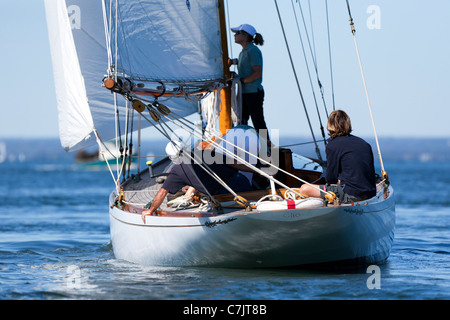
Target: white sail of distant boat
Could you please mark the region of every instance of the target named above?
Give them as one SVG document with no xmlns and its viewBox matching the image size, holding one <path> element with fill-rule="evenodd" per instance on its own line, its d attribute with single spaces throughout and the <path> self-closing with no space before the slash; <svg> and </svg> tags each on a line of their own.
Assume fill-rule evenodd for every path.
<svg viewBox="0 0 450 320">
<path fill-rule="evenodd" d="M 141 213 L 152 201 L 173 164 L 170 158 L 149 164 L 149 169 L 140 170 L 131 178 L 119 177 L 127 167 L 126 162 L 116 174 L 111 170 L 116 189 L 110 195 L 110 224 L 112 245 L 115 257 L 142 264 L 164 266 L 259 267 L 287 267 L 326 263 L 372 264 L 386 261 L 391 250 L 395 220 L 395 203 L 392 189 L 386 176 L 379 182 L 376 196 L 363 202 L 342 205 L 332 197 L 325 200 L 305 197 L 297 191 L 301 184 L 311 184 L 321 177 L 325 163 L 318 152 L 318 161 L 294 154 L 287 148 L 277 149 L 278 160 L 273 162 L 275 154 L 250 153 L 237 139 L 222 141 L 230 132 L 249 133 L 250 128 L 239 126 L 239 106 L 239 82 L 231 75 L 228 65 L 227 29 L 224 0 L 145 0 L 141 1 L 45 0 L 57 96 L 61 144 L 67 151 L 76 151 L 97 143 L 102 150 L 105 141 L 115 138 L 117 147 L 124 155 L 135 151 L 136 133 L 139 147 L 141 130 L 151 125 L 169 140 L 168 150 L 175 162 L 177 155 L 189 153 L 190 148 L 216 149 L 251 167 L 250 158 L 258 158 L 267 168 L 254 170 L 264 183 L 264 187 L 255 182 L 253 191 L 237 193 L 222 181 L 229 194 L 207 194 L 190 199 L 188 204 L 176 207 L 169 205 L 167 198 L 156 213 L 142 220 Z M 185 118 L 196 112 L 201 113 L 204 124 L 201 128 Z M 180 131 L 189 133 L 194 139 L 192 146 L 181 141 Z M 316 151 L 318 147 L 313 133 Z"/>
<path fill-rule="evenodd" d="M 2 163 L 6 160 L 7 156 L 6 147 L 6 143 L 4 142 L 0 142 L 0 163 Z"/>
</svg>

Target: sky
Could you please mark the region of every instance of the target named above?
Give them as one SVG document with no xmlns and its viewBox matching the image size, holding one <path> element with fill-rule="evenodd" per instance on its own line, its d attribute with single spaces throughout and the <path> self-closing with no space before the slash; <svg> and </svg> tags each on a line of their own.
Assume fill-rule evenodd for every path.
<svg viewBox="0 0 450 320">
<path fill-rule="evenodd" d="M 356 27 L 356 36 L 366 80 L 376 130 L 378 137 L 450 137 L 450 108 L 449 103 L 450 81 L 450 40 L 450 0 L 350 0 L 351 11 Z M 44 4 L 44 0 L 0 0 L 0 57 L 2 74 L 0 80 L 1 111 L 0 138 L 37 138 L 58 137 L 58 119 Z M 332 70 L 329 63 L 328 42 L 325 14 L 325 0 L 300 0 L 307 25 L 311 25 L 309 12 L 312 11 L 312 29 L 308 27 L 309 35 L 314 41 L 319 78 L 324 88 L 324 97 L 328 112 L 333 109 L 330 70 L 333 72 L 335 107 L 344 110 L 351 116 L 354 134 L 363 137 L 374 137 L 374 132 L 364 90 L 353 38 L 350 28 L 347 8 L 344 0 L 328 0 L 332 59 Z M 251 24 L 264 36 L 265 44 L 261 48 L 264 59 L 263 83 L 266 95 L 264 105 L 265 117 L 269 129 L 280 129 L 280 135 L 310 136 L 310 130 L 295 80 L 273 0 L 228 0 L 230 26 L 236 26 L 245 23 Z M 302 93 L 306 102 L 314 134 L 319 137 L 319 121 L 299 38 L 290 0 L 277 0 L 279 6 L 294 62 Z M 326 124 L 325 110 L 320 92 L 315 91 L 322 123 Z M 242 47 L 235 44 L 230 47 L 233 57 L 237 57 Z M 305 33 L 302 37 L 309 62 L 310 56 Z M 313 81 L 317 84 L 315 68 L 309 65 Z M 298 15 L 300 26 L 303 30 L 302 16 Z M 293 0 L 297 10 L 299 14 L 297 1 Z"/>
</svg>

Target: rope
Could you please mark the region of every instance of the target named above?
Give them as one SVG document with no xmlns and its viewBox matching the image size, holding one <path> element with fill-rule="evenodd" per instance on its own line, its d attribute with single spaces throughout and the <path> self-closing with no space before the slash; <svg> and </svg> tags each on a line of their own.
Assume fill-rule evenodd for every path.
<svg viewBox="0 0 450 320">
<path fill-rule="evenodd" d="M 108 69 L 107 71 L 108 75 L 112 74 L 111 66 L 112 64 L 112 58 L 111 45 L 110 40 L 111 42 L 111 38 L 110 29 L 111 31 L 110 24 L 108 27 L 108 21 L 110 21 L 111 23 L 112 18 L 108 19 L 107 16 L 105 0 L 102 3 L 103 18 L 104 24 L 105 33 L 106 41 L 107 56 L 109 57 L 107 58 L 108 64 Z"/>
<path fill-rule="evenodd" d="M 229 150 L 228 150 L 216 142 L 217 140 L 224 141 L 221 137 L 218 137 L 216 141 L 210 141 L 211 145 L 212 145 L 216 148 L 222 149 L 226 154 L 230 156 L 237 161 L 270 180 L 302 197 L 304 197 L 288 186 L 282 183 L 276 179 L 269 175 L 263 171 L 255 167 Z M 327 194 L 331 196 L 331 194 L 300 178 L 282 169 L 277 167 L 271 163 L 260 157 L 252 154 L 248 151 L 228 141 L 225 141 L 229 144 L 235 148 L 244 152 L 245 153 L 254 157 L 261 161 L 261 162 L 286 174 L 296 179 L 317 189 L 321 192 Z M 184 127 L 180 126 L 180 128 L 185 130 L 194 135 L 199 135 L 194 131 L 196 130 L 190 131 Z M 229 192 L 231 193 L 236 196 L 235 192 Z M 227 190 L 232 190 L 227 187 L 226 186 Z M 203 140 L 202 136 L 199 137 Z"/>
<path fill-rule="evenodd" d="M 325 113 L 328 119 L 328 112 L 327 107 L 324 96 L 324 92 L 322 84 L 320 80 L 317 62 L 315 44 L 315 39 L 312 18 L 311 8 L 310 1 L 308 1 L 310 20 L 311 29 L 312 37 L 312 44 L 311 46 L 311 42 L 307 28 L 305 19 L 300 1 L 298 1 L 298 5 L 301 13 L 306 36 L 308 41 L 308 44 L 310 49 L 310 53 L 312 57 L 314 67 L 316 75 L 317 81 L 321 94 L 322 101 L 324 106 Z M 319 119 L 320 121 L 320 116 Z"/>
<path fill-rule="evenodd" d="M 293 146 L 297 146 L 309 144 L 314 143 L 314 141 L 310 141 L 308 142 L 304 142 L 292 144 L 280 146 L 280 147 L 285 148 L 291 147 Z M 320 142 L 323 140 L 318 140 L 318 142 Z"/>
<path fill-rule="evenodd" d="M 294 5 L 293 0 L 291 2 L 291 3 L 295 18 L 298 32 L 301 45 L 309 79 L 310 84 L 317 113 L 321 132 L 325 146 L 326 146 L 326 142 L 324 128 L 322 122 L 321 116 L 319 110 L 315 92 L 313 84 L 310 70 L 306 55 L 304 44 L 302 38 L 298 21 L 297 16 Z M 323 96 L 323 92 L 321 83 L 319 79 L 318 71 L 317 67 L 316 58 L 311 49 L 311 45 L 306 27 L 305 18 L 304 20 L 303 14 L 300 3 L 299 4 L 300 9 L 302 16 L 303 22 L 309 45 L 315 69 L 317 79 L 322 96 L 322 99 L 324 104 L 327 117 L 328 117 L 328 114 Z"/>
<path fill-rule="evenodd" d="M 222 179 L 205 164 L 204 163 L 200 163 L 193 157 L 188 153 L 186 153 L 188 156 L 206 172 L 212 177 L 220 184 L 236 197 L 238 197 L 238 196 Z M 189 167 L 190 169 L 193 174 L 197 179 L 205 190 L 210 198 L 213 202 L 217 208 L 221 206 L 220 205 L 213 197 L 198 177 L 194 170 L 190 165 Z"/>
<path fill-rule="evenodd" d="M 192 125 L 191 127 L 182 121 L 180 116 L 175 113 L 171 112 L 168 115 L 161 113 L 155 108 L 153 111 L 166 119 L 173 124 L 195 136 L 196 136 L 204 141 L 203 134 L 195 131 L 196 126 L 190 121 L 185 119 L 184 120 Z M 245 165 L 265 177 L 283 187 L 295 193 L 301 197 L 303 196 L 292 189 L 261 170 L 255 167 L 230 151 L 220 145 L 214 141 L 209 141 L 213 146 L 221 148 L 227 154 L 240 163 Z M 262 162 L 302 182 L 312 186 L 314 185 L 282 169 L 275 166 L 266 160 L 252 154 L 246 150 L 232 143 L 227 141 L 232 146 L 258 159 Z M 169 131 L 170 131 L 182 142 L 181 138 L 169 127 L 167 123 L 158 121 L 160 125 L 159 127 L 143 114 L 141 112 L 142 117 L 155 127 L 158 131 L 170 141 L 172 140 L 168 133 L 164 128 L 165 125 Z M 238 198 L 239 196 L 208 167 L 208 169 L 202 166 L 202 164 L 198 163 L 202 168 L 231 193 Z M 320 192 L 329 193 L 318 188 L 317 188 Z M 209 193 L 209 195 L 213 202 L 215 201 L 213 197 Z M 220 142 L 224 140 L 219 137 Z"/>
<path fill-rule="evenodd" d="M 96 140 L 99 147 L 99 152 L 100 154 L 103 158 L 107 165 L 112 177 L 113 181 L 117 182 L 116 181 L 116 179 L 113 173 L 113 171 L 109 163 L 104 155 L 104 151 L 102 145 L 104 145 L 104 144 L 99 135 L 96 129 L 93 130 L 93 131 L 96 137 Z M 120 193 L 119 186 L 116 182 L 116 190 L 118 194 Z"/>
<path fill-rule="evenodd" d="M 332 94 L 333 112 L 335 109 L 335 99 L 334 80 L 333 73 L 332 60 L 331 41 L 330 32 L 329 21 L 328 4 L 328 0 L 325 1 L 326 9 L 327 31 L 328 36 L 329 62 L 330 70 L 331 86 Z"/>
<path fill-rule="evenodd" d="M 387 174 L 384 168 L 381 152 L 378 139 L 374 121 L 367 87 L 364 73 L 361 59 L 357 42 L 356 35 L 356 30 L 354 26 L 353 20 L 350 9 L 349 1 L 346 0 L 348 10 L 351 29 L 353 36 L 354 41 L 357 55 L 360 69 L 362 77 L 365 93 L 368 105 L 370 115 L 373 129 L 375 137 L 379 159 L 381 167 L 382 173 L 383 178 L 387 178 Z"/>
</svg>

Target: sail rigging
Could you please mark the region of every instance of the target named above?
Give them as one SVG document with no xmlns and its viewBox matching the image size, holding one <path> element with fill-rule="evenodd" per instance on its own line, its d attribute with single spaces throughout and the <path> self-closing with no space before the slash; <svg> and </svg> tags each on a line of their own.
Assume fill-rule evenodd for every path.
<svg viewBox="0 0 450 320">
<path fill-rule="evenodd" d="M 138 79 L 142 81 L 159 81 L 165 83 L 171 83 L 205 81 L 212 81 L 222 79 L 223 70 L 217 6 L 217 1 L 191 1 L 188 7 L 185 1 L 141 1 L 137 2 L 123 1 L 105 1 L 106 17 L 112 17 L 112 23 L 108 23 L 111 46 L 112 55 L 117 54 L 117 65 L 115 71 L 133 79 Z M 108 63 L 115 64 L 115 60 L 113 56 Z"/>
<path fill-rule="evenodd" d="M 185 1 L 168 2 L 142 1 L 137 3 L 127 1 L 55 0 L 45 0 L 46 12 L 56 88 L 59 118 L 60 139 L 64 150 L 75 151 L 97 143 L 94 131 L 105 141 L 116 137 L 117 129 L 111 124 L 118 121 L 118 126 L 125 128 L 127 109 L 129 105 L 112 94 L 102 86 L 102 78 L 109 73 L 116 78 L 121 76 L 125 81 L 137 81 L 139 87 L 151 86 L 151 81 L 158 91 L 161 86 L 168 92 L 182 92 L 181 99 L 176 99 L 174 94 L 164 99 L 165 104 L 182 117 L 197 112 L 197 100 L 184 99 L 192 86 L 199 86 L 211 90 L 217 82 L 223 79 L 223 70 L 217 7 L 217 2 L 213 0 L 191 1 L 188 8 Z M 135 129 L 139 127 L 136 116 L 129 125 Z M 143 122 L 142 128 L 152 124 Z M 105 23 L 98 23 L 106 18 Z"/>
<path fill-rule="evenodd" d="M 215 0 L 181 1 L 144 1 L 134 2 L 119 0 L 110 1 L 66 0 L 54 1 L 46 0 L 47 14 L 56 81 L 62 146 L 67 150 L 74 151 L 99 142 L 115 138 L 120 140 L 121 153 L 132 152 L 132 132 L 153 125 L 170 140 L 174 130 L 165 125 L 165 121 L 182 123 L 184 117 L 198 111 L 199 102 L 208 97 L 214 97 L 210 114 L 226 108 L 225 114 L 230 114 L 231 87 L 224 83 L 231 79 L 227 63 L 228 53 L 225 11 L 225 2 Z M 328 113 L 318 72 L 315 44 L 311 44 L 309 32 L 313 35 L 312 17 L 310 17 L 311 26 L 308 32 L 301 3 L 297 2 L 300 12 L 326 114 Z M 319 161 L 322 165 L 326 164 L 320 153 L 292 59 L 287 38 L 284 33 L 286 44 L 299 91 Z M 231 119 L 229 115 L 220 126 L 222 136 L 230 127 Z M 203 132 L 208 139 L 217 133 L 213 125 Z M 292 6 L 302 47 L 304 47 L 293 1 Z M 316 108 L 324 143 L 325 137 L 316 100 Z M 180 124 L 193 135 L 196 126 Z M 275 4 L 283 33 L 284 27 L 276 0 Z M 315 97 L 310 74 L 311 88 Z M 308 12 L 311 16 L 311 4 Z M 240 120 L 233 117 L 235 123 Z"/>
<path fill-rule="evenodd" d="M 323 172 L 324 161 L 312 159 L 293 154 L 290 149 L 276 148 L 269 149 L 262 136 L 252 139 L 243 135 L 221 136 L 226 129 L 239 122 L 239 114 L 230 117 L 232 100 L 239 100 L 234 89 L 239 80 L 232 76 L 228 67 L 227 25 L 225 16 L 226 0 L 143 0 L 135 1 L 113 0 L 45 0 L 57 93 L 61 142 L 66 150 L 73 151 L 97 142 L 102 155 L 107 139 L 116 138 L 116 147 L 120 152 L 116 175 L 109 169 L 116 186 L 109 199 L 111 243 L 117 258 L 150 265 L 171 266 L 280 267 L 329 262 L 355 261 L 374 264 L 387 259 L 392 244 L 395 216 L 393 190 L 384 180 L 379 183 L 377 194 L 370 199 L 358 200 L 356 204 L 341 204 L 335 194 L 316 185 Z M 140 131 L 147 126 L 153 126 L 161 135 L 169 140 L 168 157 L 131 176 L 125 177 L 131 162 L 128 155 L 134 152 L 133 131 Z M 193 180 L 184 180 L 171 191 L 181 191 L 186 183 L 204 193 L 199 195 L 187 194 L 189 207 L 171 207 L 166 187 L 177 178 L 175 165 L 188 157 L 208 174 L 188 166 L 200 184 L 190 184 Z M 219 159 L 207 153 L 214 150 L 222 160 L 224 155 L 235 164 L 242 164 L 255 173 L 244 178 L 237 172 L 222 175 L 209 165 Z M 199 105 L 209 105 L 210 109 L 204 116 L 211 122 L 217 121 L 217 114 L 227 114 L 219 121 L 220 133 L 214 125 L 202 127 L 185 117 L 199 110 Z M 299 187 L 307 184 L 317 188 L 325 198 L 301 194 Z M 316 52 L 309 43 L 319 87 L 323 93 L 317 70 Z M 198 140 L 189 145 L 180 134 L 182 130 Z M 317 151 L 318 147 L 304 101 L 302 101 Z M 213 177 L 222 190 L 211 186 L 206 177 Z M 237 184 L 248 185 L 240 193 Z M 292 69 L 296 72 L 290 51 Z M 297 80 L 300 96 L 302 91 Z"/>
<path fill-rule="evenodd" d="M 347 7 L 348 11 L 351 30 L 353 37 L 359 65 L 362 79 L 366 98 L 369 111 L 375 138 L 381 169 L 381 175 L 388 185 L 389 181 L 387 172 L 385 170 L 378 138 L 374 121 L 373 116 L 371 104 L 369 96 L 365 77 L 358 45 L 356 37 L 356 29 L 354 25 L 353 18 L 351 12 L 350 5 L 348 0 L 346 0 Z"/>
</svg>

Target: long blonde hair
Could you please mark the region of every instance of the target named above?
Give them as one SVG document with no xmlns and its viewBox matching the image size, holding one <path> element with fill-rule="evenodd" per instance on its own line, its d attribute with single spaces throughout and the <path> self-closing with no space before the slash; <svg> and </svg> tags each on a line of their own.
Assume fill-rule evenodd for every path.
<svg viewBox="0 0 450 320">
<path fill-rule="evenodd" d="M 334 110 L 330 115 L 328 119 L 327 128 L 330 137 L 334 138 L 338 136 L 346 136 L 350 134 L 352 130 L 351 122 L 349 116 L 344 111 L 340 110 Z"/>
</svg>

